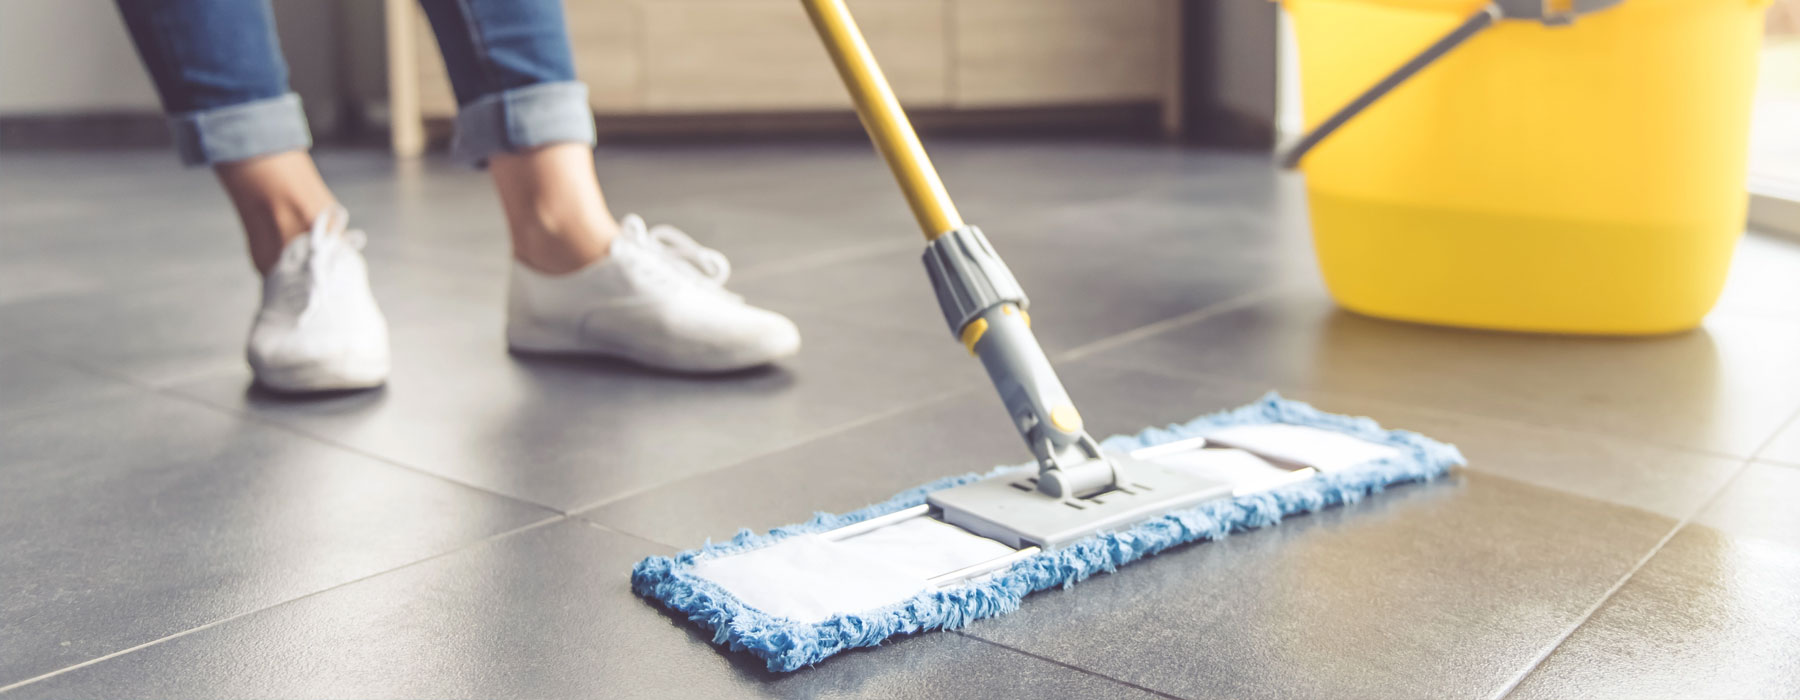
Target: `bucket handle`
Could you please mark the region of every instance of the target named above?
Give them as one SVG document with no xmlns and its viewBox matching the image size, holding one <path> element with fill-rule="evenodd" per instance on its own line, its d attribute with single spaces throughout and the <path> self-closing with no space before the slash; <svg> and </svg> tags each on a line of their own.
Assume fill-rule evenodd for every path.
<svg viewBox="0 0 1800 700">
<path fill-rule="evenodd" d="M 1280 158 L 1283 169 L 1296 169 L 1304 157 L 1322 141 L 1401 84 L 1486 29 L 1503 19 L 1530 20 L 1553 26 L 1569 25 L 1579 16 L 1603 10 L 1618 4 L 1624 0 L 1494 0 L 1466 19 L 1453 29 L 1359 95 L 1305 134 Z"/>
</svg>

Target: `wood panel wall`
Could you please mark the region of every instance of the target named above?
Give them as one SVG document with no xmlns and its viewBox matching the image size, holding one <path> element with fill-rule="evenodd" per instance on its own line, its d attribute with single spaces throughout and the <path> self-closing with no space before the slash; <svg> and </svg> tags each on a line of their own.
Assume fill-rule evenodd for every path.
<svg viewBox="0 0 1800 700">
<path fill-rule="evenodd" d="M 1177 43 L 1175 0 L 850 0 L 851 8 L 900 98 L 909 106 L 939 108 L 1003 108 L 1161 102 L 1174 100 Z M 575 50 L 578 76 L 590 86 L 594 110 L 601 114 L 683 114 L 789 112 L 846 109 L 850 105 L 797 0 L 566 0 L 566 13 Z M 429 28 L 414 10 L 416 84 L 422 117 L 453 116 L 455 104 Z"/>
</svg>

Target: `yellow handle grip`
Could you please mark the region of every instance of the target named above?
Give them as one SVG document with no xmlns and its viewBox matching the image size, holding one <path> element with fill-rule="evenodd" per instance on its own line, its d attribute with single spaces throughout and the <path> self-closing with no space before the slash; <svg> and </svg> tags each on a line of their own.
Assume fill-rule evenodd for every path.
<svg viewBox="0 0 1800 700">
<path fill-rule="evenodd" d="M 842 0 L 801 0 L 853 99 L 857 113 L 874 144 L 889 165 L 927 239 L 932 240 L 963 226 L 963 222 L 859 30 Z"/>
</svg>

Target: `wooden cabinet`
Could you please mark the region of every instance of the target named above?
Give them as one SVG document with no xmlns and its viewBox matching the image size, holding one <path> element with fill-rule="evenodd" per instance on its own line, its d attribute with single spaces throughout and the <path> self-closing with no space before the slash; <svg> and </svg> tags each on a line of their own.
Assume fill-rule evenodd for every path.
<svg viewBox="0 0 1800 700">
<path fill-rule="evenodd" d="M 960 106 L 1015 106 L 1161 100 L 1175 64 L 1175 6 L 1163 0 L 960 0 L 951 3 L 953 104 Z"/>
<path fill-rule="evenodd" d="M 901 100 L 912 108 L 969 109 L 1171 103 L 1175 100 L 1178 32 L 1175 0 L 849 0 L 851 8 Z M 848 100 L 798 0 L 565 0 L 579 78 L 590 86 L 594 110 L 600 114 L 735 114 L 848 109 Z M 412 30 L 397 49 L 412 54 L 391 64 L 410 75 L 393 76 L 397 91 L 413 81 L 421 117 L 449 117 L 456 107 L 428 27 L 411 3 L 390 2 L 390 12 L 403 13 Z"/>
<path fill-rule="evenodd" d="M 850 103 L 830 61 L 797 0 L 640 0 L 647 61 L 643 79 L 644 109 L 658 112 L 848 109 Z M 945 104 L 949 79 L 946 7 L 940 0 L 858 0 L 851 9 L 898 96 L 911 104 Z"/>
</svg>

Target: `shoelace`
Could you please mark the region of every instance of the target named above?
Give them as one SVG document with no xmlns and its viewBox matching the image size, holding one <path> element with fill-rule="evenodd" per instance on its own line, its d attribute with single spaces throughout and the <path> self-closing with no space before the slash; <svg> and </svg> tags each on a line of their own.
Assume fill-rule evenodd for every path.
<svg viewBox="0 0 1800 700">
<path fill-rule="evenodd" d="M 302 323 L 323 305 L 323 297 L 334 286 L 323 282 L 336 266 L 346 259 L 345 249 L 360 250 L 366 245 L 366 236 L 361 230 L 347 230 L 348 211 L 340 205 L 334 205 L 317 216 L 308 232 L 305 265 L 308 274 L 303 276 L 304 285 L 289 286 L 286 290 L 289 302 L 302 304 L 295 323 Z"/>
<path fill-rule="evenodd" d="M 675 267 L 692 271 L 697 278 L 721 288 L 729 278 L 731 270 L 729 261 L 724 254 L 700 244 L 675 226 L 659 225 L 646 229 L 643 219 L 635 215 L 628 215 L 622 223 L 622 235 L 637 237 L 649 247 L 658 250 L 667 258 L 683 263 Z"/>
</svg>

